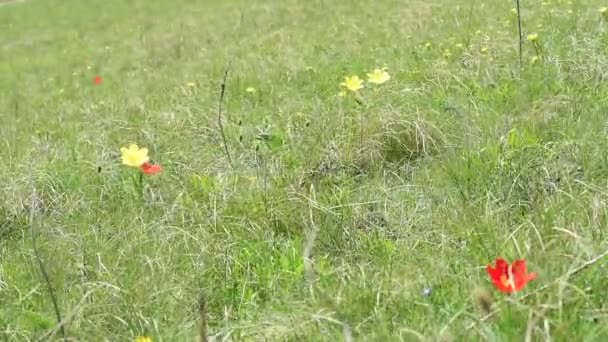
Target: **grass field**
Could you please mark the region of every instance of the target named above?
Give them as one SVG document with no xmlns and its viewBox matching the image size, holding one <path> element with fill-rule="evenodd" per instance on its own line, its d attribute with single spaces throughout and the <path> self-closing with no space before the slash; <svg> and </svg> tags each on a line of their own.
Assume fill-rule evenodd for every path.
<svg viewBox="0 0 608 342">
<path fill-rule="evenodd" d="M 608 339 L 607 266 L 608 229 L 608 12 L 601 13 L 602 1 L 522 1 L 523 53 L 519 68 L 517 19 L 514 2 L 494 0 L 258 1 L 130 0 L 83 1 L 33 0 L 0 5 L 0 340 L 133 341 L 139 335 L 158 341 L 200 341 L 201 316 L 207 320 L 208 334 L 217 341 L 530 341 L 551 340 L 604 341 Z M 539 275 L 522 290 L 509 296 L 495 289 L 485 269 L 498 257 L 527 260 L 529 270 Z M 120 148 L 133 143 L 149 148 L 151 158 L 164 169 L 140 181 L 138 170 L 121 164 Z M 366 73 L 384 66 L 391 77 L 386 83 L 343 93 L 344 76 L 357 75 L 366 81 Z M 228 70 L 222 120 L 229 159 L 218 123 L 219 84 Z M 58 325 L 53 296 L 63 321 Z"/>
</svg>

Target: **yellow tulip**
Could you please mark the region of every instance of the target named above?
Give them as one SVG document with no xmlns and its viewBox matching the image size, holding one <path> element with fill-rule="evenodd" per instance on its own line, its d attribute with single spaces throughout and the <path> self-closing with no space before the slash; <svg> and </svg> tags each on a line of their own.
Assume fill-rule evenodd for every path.
<svg viewBox="0 0 608 342">
<path fill-rule="evenodd" d="M 137 144 L 132 144 L 128 147 L 123 147 L 120 149 L 122 157 L 122 163 L 125 165 L 138 168 L 145 163 L 149 161 L 148 152 L 148 148 L 139 148 Z"/>
</svg>

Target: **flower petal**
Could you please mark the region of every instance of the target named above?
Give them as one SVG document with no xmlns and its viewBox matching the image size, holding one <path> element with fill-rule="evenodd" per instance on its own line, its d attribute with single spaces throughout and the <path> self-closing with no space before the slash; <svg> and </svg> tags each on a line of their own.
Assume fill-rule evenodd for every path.
<svg viewBox="0 0 608 342">
<path fill-rule="evenodd" d="M 157 173 L 161 171 L 162 170 L 162 166 L 158 164 L 152 164 L 148 162 L 144 162 L 141 166 L 140 168 L 142 172 L 149 175 Z"/>
<path fill-rule="evenodd" d="M 527 274 L 527 265 L 525 260 L 519 260 L 513 261 L 512 268 L 512 272 L 514 276 L 524 275 Z"/>
<path fill-rule="evenodd" d="M 513 288 L 507 283 L 503 282 L 503 279 L 499 276 L 500 277 L 495 277 L 491 275 L 491 279 L 493 284 L 494 284 L 497 289 L 503 292 L 509 293 L 513 292 Z M 488 266 L 488 273 L 490 273 L 490 266 Z"/>
</svg>

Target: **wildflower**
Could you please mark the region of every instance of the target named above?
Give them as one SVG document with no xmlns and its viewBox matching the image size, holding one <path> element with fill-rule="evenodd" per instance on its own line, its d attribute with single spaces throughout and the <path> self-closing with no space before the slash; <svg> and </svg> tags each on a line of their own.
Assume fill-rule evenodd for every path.
<svg viewBox="0 0 608 342">
<path fill-rule="evenodd" d="M 531 42 L 533 42 L 533 43 L 538 41 L 538 34 L 534 33 L 532 33 L 527 35 L 527 40 Z"/>
<path fill-rule="evenodd" d="M 102 83 L 102 78 L 100 76 L 96 76 L 94 80 L 95 83 L 98 84 Z"/>
<path fill-rule="evenodd" d="M 532 56 L 530 60 L 530 63 L 533 64 L 537 63 L 539 59 L 539 57 L 537 56 Z"/>
<path fill-rule="evenodd" d="M 518 13 L 516 8 L 512 8 L 511 11 L 512 14 L 517 15 L 517 13 Z"/>
<path fill-rule="evenodd" d="M 432 43 L 427 41 L 425 44 L 426 49 L 427 48 L 430 48 L 432 44 L 430 44 Z"/>
<path fill-rule="evenodd" d="M 344 82 L 341 83 L 341 85 L 350 91 L 355 92 L 359 90 L 364 87 L 363 82 L 358 76 L 354 75 L 354 76 L 344 78 Z"/>
<path fill-rule="evenodd" d="M 162 169 L 161 165 L 157 164 L 153 164 L 149 162 L 145 162 L 140 166 L 140 170 L 144 173 L 150 175 L 160 172 Z"/>
<path fill-rule="evenodd" d="M 463 44 L 461 43 L 457 43 L 456 45 L 455 43 L 455 47 L 459 49 L 462 49 L 463 48 Z"/>
<path fill-rule="evenodd" d="M 186 85 L 187 87 L 194 88 L 196 85 L 196 83 L 194 82 L 187 82 Z"/>
<path fill-rule="evenodd" d="M 488 48 L 486 47 L 482 47 L 480 50 L 480 51 L 482 54 L 486 54 L 488 52 Z"/>
<path fill-rule="evenodd" d="M 422 292 L 422 295 L 425 296 L 430 296 L 432 293 L 432 289 L 429 287 L 425 287 Z"/>
<path fill-rule="evenodd" d="M 525 260 L 515 260 L 511 266 L 504 259 L 498 258 L 495 263 L 497 266 L 487 265 L 487 271 L 493 283 L 500 291 L 508 293 L 519 291 L 530 281 L 536 278 L 537 274 L 533 273 L 528 274 Z"/>
<path fill-rule="evenodd" d="M 368 82 L 376 84 L 382 84 L 388 81 L 391 77 L 385 70 L 381 69 L 376 69 L 371 73 L 367 73 L 368 78 Z"/>
<path fill-rule="evenodd" d="M 137 144 L 132 144 L 128 147 L 123 147 L 120 149 L 122 157 L 122 164 L 133 167 L 141 167 L 145 163 L 149 161 L 148 152 L 148 148 L 139 148 Z"/>
<path fill-rule="evenodd" d="M 608 10 L 608 7 L 601 7 L 598 11 L 602 14 L 606 14 Z"/>
<path fill-rule="evenodd" d="M 145 336 L 138 336 L 135 338 L 135 342 L 153 342 L 152 338 Z"/>
<path fill-rule="evenodd" d="M 256 89 L 252 87 L 247 87 L 245 90 L 246 92 L 251 93 L 255 93 L 256 91 Z"/>
</svg>

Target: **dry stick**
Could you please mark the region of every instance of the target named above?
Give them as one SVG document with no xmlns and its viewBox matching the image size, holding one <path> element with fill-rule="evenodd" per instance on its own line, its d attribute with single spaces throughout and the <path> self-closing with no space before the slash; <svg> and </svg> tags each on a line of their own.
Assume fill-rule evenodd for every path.
<svg viewBox="0 0 608 342">
<path fill-rule="evenodd" d="M 523 42 L 522 40 L 523 38 L 521 21 L 520 6 L 520 1 L 516 0 L 516 5 L 518 26 L 518 30 L 519 40 L 518 38 L 519 46 L 519 51 L 518 49 L 519 55 L 519 65 L 520 71 L 521 73 L 522 67 L 522 46 Z"/>
<path fill-rule="evenodd" d="M 257 168 L 257 177 L 263 180 L 263 184 L 262 199 L 264 204 L 264 208 L 266 217 L 268 219 L 270 218 L 269 214 L 268 191 L 268 187 L 267 176 L 268 174 L 266 166 L 266 162 L 259 150 L 259 145 L 257 145 L 255 149 L 254 154 L 255 159 Z"/>
<path fill-rule="evenodd" d="M 466 45 L 467 47 L 471 44 L 470 43 L 471 37 L 470 39 L 471 33 L 470 35 L 471 30 L 472 18 L 476 1 L 472 1 L 468 16 L 467 31 Z"/>
<path fill-rule="evenodd" d="M 313 208 L 314 210 L 313 202 L 316 202 L 316 194 L 314 185 L 310 185 L 309 213 L 309 217 L 312 228 L 311 231 L 306 240 L 303 252 L 303 256 L 305 275 L 310 283 L 311 289 L 315 288 L 314 279 L 314 271 L 312 259 L 312 253 L 319 229 L 318 228 L 314 221 L 313 214 Z M 352 329 L 350 325 L 336 309 L 336 311 L 339 316 L 337 322 L 341 323 L 344 342 L 352 342 L 354 341 Z M 324 298 L 333 305 L 335 305 L 333 300 L 322 291 L 318 291 L 323 299 Z"/>
<path fill-rule="evenodd" d="M 199 330 L 199 342 L 208 342 L 208 333 L 207 308 L 206 301 L 204 297 L 201 297 L 199 301 L 199 312 L 200 320 L 199 325 L 200 323 Z"/>
<path fill-rule="evenodd" d="M 566 279 L 580 272 L 593 265 L 602 259 L 608 256 L 608 250 L 593 259 L 586 262 L 580 266 L 570 271 L 564 275 L 542 286 L 534 292 L 530 292 L 518 298 L 521 300 L 528 297 L 535 293 L 542 291 L 558 281 L 565 278 Z M 482 322 L 486 320 L 501 310 L 498 308 L 493 311 L 482 317 L 480 321 Z M 473 328 L 478 322 L 474 322 L 466 328 L 469 330 Z"/>
<path fill-rule="evenodd" d="M 93 293 L 93 291 L 87 291 L 84 295 L 78 304 L 69 312 L 66 315 L 57 327 L 53 330 L 45 334 L 38 339 L 37 342 L 48 341 L 53 339 L 57 332 L 62 327 L 68 324 L 71 319 L 79 312 L 86 301 L 90 301 L 90 297 Z"/>
<path fill-rule="evenodd" d="M 42 276 L 46 284 L 49 294 L 51 298 L 55 314 L 57 320 L 57 324 L 60 325 L 60 330 L 64 340 L 66 338 L 66 334 L 65 329 L 62 323 L 62 319 L 61 314 L 57 301 L 55 292 L 39 252 L 37 244 L 36 233 L 34 225 L 36 200 L 35 199 L 36 195 L 34 190 L 32 190 L 32 198 L 30 210 L 30 216 L 29 220 L 32 239 L 33 251 L 39 267 Z"/>
<path fill-rule="evenodd" d="M 303 259 L 304 265 L 305 275 L 311 283 L 311 286 L 313 286 L 312 282 L 314 281 L 314 273 L 312 261 L 312 253 L 317 236 L 318 230 L 313 218 L 313 209 L 312 202 L 316 200 L 316 195 L 314 185 L 311 184 L 310 188 L 310 192 L 311 198 L 309 204 L 309 218 L 311 225 L 311 230 L 306 240 L 303 252 Z"/>
<path fill-rule="evenodd" d="M 223 127 L 222 120 L 222 108 L 224 100 L 225 94 L 226 84 L 228 75 L 232 62 L 231 60 L 226 68 L 224 74 L 222 82 L 220 86 L 221 88 L 218 107 L 218 124 L 226 156 L 230 165 L 233 167 L 232 159 L 229 150 L 226 138 Z"/>
</svg>

